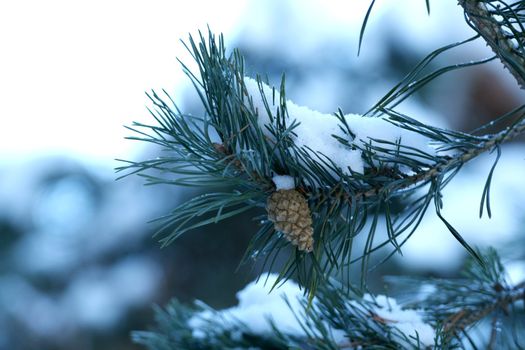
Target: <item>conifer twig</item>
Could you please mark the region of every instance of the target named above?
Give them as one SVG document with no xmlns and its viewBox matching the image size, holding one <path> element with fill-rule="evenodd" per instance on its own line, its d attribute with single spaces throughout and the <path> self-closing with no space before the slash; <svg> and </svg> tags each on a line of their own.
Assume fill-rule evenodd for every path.
<svg viewBox="0 0 525 350">
<path fill-rule="evenodd" d="M 519 49 L 523 49 L 523 30 L 519 21 L 514 24 L 509 16 L 504 16 L 502 12 L 506 10 L 511 13 L 511 17 L 517 16 L 517 13 L 513 11 L 509 5 L 502 1 L 498 1 L 495 10 L 489 10 L 485 1 L 475 0 L 459 0 L 459 3 L 464 9 L 467 21 L 483 38 L 493 51 L 500 59 L 503 64 L 514 77 L 521 88 L 525 90 L 525 79 L 523 69 L 525 66 L 525 58 L 523 53 Z M 502 16 L 503 20 L 498 20 L 495 16 Z M 516 43 L 512 41 L 516 39 Z"/>
<path fill-rule="evenodd" d="M 496 300 L 492 303 L 488 303 L 483 308 L 472 311 L 463 309 L 452 315 L 445 321 L 445 331 L 449 332 L 454 331 L 462 331 L 484 318 L 496 310 L 501 310 L 506 312 L 508 306 L 516 302 L 525 298 L 525 289 L 521 290 L 518 288 L 513 288 L 513 290 L 505 296 Z"/>
<path fill-rule="evenodd" d="M 427 181 L 449 169 L 453 168 L 458 165 L 461 165 L 492 149 L 498 145 L 506 142 L 525 132 L 525 119 L 520 122 L 509 127 L 494 135 L 487 136 L 487 140 L 481 143 L 476 147 L 471 148 L 460 154 L 458 156 L 452 157 L 448 160 L 437 164 L 425 171 L 409 176 L 404 179 L 406 180 L 398 189 L 402 189 L 422 182 Z M 357 194 L 355 198 L 358 199 L 363 199 L 377 195 L 380 189 L 374 188 Z"/>
</svg>

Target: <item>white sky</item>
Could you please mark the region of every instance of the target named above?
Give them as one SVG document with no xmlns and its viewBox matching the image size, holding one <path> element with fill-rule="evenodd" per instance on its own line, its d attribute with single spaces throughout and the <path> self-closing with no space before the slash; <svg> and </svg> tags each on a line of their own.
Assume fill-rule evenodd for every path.
<svg viewBox="0 0 525 350">
<path fill-rule="evenodd" d="M 164 88 L 173 92 L 182 75 L 176 59 L 184 54 L 179 38 L 187 38 L 188 31 L 205 30 L 208 23 L 215 32 L 230 33 L 229 38 L 233 37 L 234 26 L 245 6 L 243 0 L 227 1 L 171 1 L 167 0 L 127 1 L 18 0 L 0 2 L 0 118 L 1 124 L 0 159 L 39 154 L 67 154 L 73 156 L 87 157 L 104 162 L 121 157 L 128 158 L 141 144 L 122 139 L 131 133 L 123 128 L 134 120 L 147 120 L 145 106 L 147 102 L 144 90 Z M 221 10 L 227 6 L 229 11 Z"/>
</svg>

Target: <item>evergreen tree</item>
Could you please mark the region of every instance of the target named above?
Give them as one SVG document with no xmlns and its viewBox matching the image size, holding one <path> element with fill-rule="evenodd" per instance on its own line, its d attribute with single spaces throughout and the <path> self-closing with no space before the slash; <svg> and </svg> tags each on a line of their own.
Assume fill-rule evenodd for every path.
<svg viewBox="0 0 525 350">
<path fill-rule="evenodd" d="M 280 86 L 272 88 L 262 76 L 248 77 L 241 52 L 227 53 L 223 38 L 210 32 L 195 39 L 190 37 L 186 45 L 198 67 L 197 74 L 181 63 L 198 93 L 205 112 L 201 117 L 184 113 L 168 95 L 151 94 L 153 125 L 135 123 L 131 129 L 138 135 L 131 138 L 162 146 L 162 153 L 155 159 L 128 163 L 118 170 L 143 176 L 148 183 L 204 187 L 210 191 L 186 202 L 161 219 L 163 224 L 158 234 L 163 245 L 169 244 L 188 231 L 229 218 L 253 209 L 259 211 L 260 228 L 247 248 L 243 263 L 263 262 L 261 271 L 278 270 L 280 274 L 262 275 L 273 295 L 261 297 L 256 286 L 249 286 L 239 296 L 239 307 L 220 312 L 200 303 L 190 306 L 182 305 L 175 300 L 163 310 L 157 310 L 157 330 L 132 334 L 135 340 L 151 349 L 343 349 L 366 348 L 380 349 L 525 348 L 525 313 L 519 303 L 525 300 L 525 283 L 513 284 L 506 279 L 505 270 L 495 249 L 481 251 L 472 247 L 442 214 L 445 199 L 441 192 L 467 162 L 484 153 L 493 152 L 497 155 L 481 195 L 480 214 L 491 215 L 490 200 L 491 181 L 501 153 L 501 145 L 525 132 L 525 104 L 470 133 L 457 132 L 425 124 L 395 109 L 399 104 L 443 74 L 499 59 L 521 88 L 525 88 L 525 1 L 478 0 L 459 0 L 466 21 L 477 33 L 474 37 L 435 50 L 426 57 L 382 98 L 363 115 L 345 114 L 341 109 L 332 115 L 326 115 L 295 104 L 286 98 L 286 80 L 283 74 Z M 379 250 L 390 249 L 383 261 L 400 252 L 403 245 L 417 229 L 424 215 L 432 211 L 470 255 L 471 259 L 461 280 L 434 279 L 388 278 L 390 284 L 405 287 L 408 301 L 399 306 L 395 299 L 368 293 L 367 285 L 371 256 Z M 484 40 L 494 52 L 493 57 L 428 70 L 440 55 L 475 40 Z M 273 319 L 255 325 L 246 321 L 257 312 L 269 312 Z M 259 295 L 260 306 L 248 302 L 249 293 Z M 373 0 L 363 23 L 360 40 L 374 4 Z M 357 250 L 355 240 L 366 236 L 362 250 Z M 499 132 L 489 134 L 487 129 L 502 125 Z M 276 257 L 285 254 L 288 260 L 280 262 Z M 218 187 L 230 189 L 213 193 Z M 380 238 L 384 226 L 385 239 Z"/>
</svg>

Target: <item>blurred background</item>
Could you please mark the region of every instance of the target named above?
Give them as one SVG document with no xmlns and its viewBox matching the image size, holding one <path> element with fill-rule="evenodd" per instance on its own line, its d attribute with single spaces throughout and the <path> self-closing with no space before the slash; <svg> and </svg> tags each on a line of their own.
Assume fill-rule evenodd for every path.
<svg viewBox="0 0 525 350">
<path fill-rule="evenodd" d="M 138 160 L 156 156 L 156 148 L 123 139 L 132 133 L 123 127 L 135 121 L 151 123 L 144 91 L 165 88 L 184 110 L 201 114 L 198 102 L 175 57 L 190 61 L 179 40 L 208 26 L 215 32 L 224 32 L 227 48 L 239 47 L 246 58 L 248 74 L 267 74 L 271 83 L 279 85 L 282 72 L 287 72 L 287 96 L 298 104 L 330 114 L 340 106 L 345 113 L 363 113 L 411 69 L 424 56 L 439 47 L 474 35 L 454 1 L 431 1 L 431 16 L 426 15 L 425 0 L 379 1 L 372 12 L 359 58 L 357 52 L 360 27 L 370 0 L 304 1 L 253 0 L 176 2 L 172 1 L 32 1 L 0 2 L 0 302 L 0 349 L 139 349 L 129 339 L 130 330 L 147 329 L 153 322 L 152 304 L 164 305 L 172 296 L 187 302 L 197 298 L 219 309 L 235 304 L 235 294 L 258 272 L 247 265 L 234 272 L 257 225 L 247 215 L 188 234 L 164 250 L 152 237 L 157 225 L 147 222 L 160 216 L 184 200 L 198 194 L 193 190 L 164 187 L 144 187 L 140 178 L 130 177 L 115 182 L 118 159 Z M 494 176 L 492 194 L 493 219 L 477 218 L 482 190 L 495 155 L 485 155 L 465 168 L 445 192 L 445 215 L 473 246 L 495 245 L 502 253 L 515 283 L 525 278 L 524 251 L 525 236 L 525 185 L 525 146 L 519 140 L 505 147 Z M 439 78 L 399 108 L 414 119 L 469 132 L 524 102 L 523 93 L 498 61 L 483 66 L 461 70 Z M 375 271 L 373 275 L 400 274 L 456 277 L 465 259 L 464 250 L 432 215 L 428 215 L 421 228 L 405 246 L 403 257 L 396 257 Z M 482 42 L 474 42 L 439 59 L 436 64 L 443 65 L 487 57 L 492 54 Z M 382 285 L 379 279 L 370 282 L 379 289 Z"/>
</svg>

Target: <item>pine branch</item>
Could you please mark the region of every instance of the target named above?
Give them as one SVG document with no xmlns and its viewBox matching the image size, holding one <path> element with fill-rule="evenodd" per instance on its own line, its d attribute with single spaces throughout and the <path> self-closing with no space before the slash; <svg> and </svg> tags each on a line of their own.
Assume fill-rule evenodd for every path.
<svg viewBox="0 0 525 350">
<path fill-rule="evenodd" d="M 483 37 L 486 42 L 500 59 L 503 64 L 514 77 L 522 89 L 525 89 L 525 32 L 522 21 L 525 14 L 525 1 L 516 1 L 510 4 L 500 0 L 459 0 L 459 4 L 464 8 L 467 23 Z"/>
<path fill-rule="evenodd" d="M 482 321 L 496 318 L 498 322 L 506 319 L 511 320 L 519 311 L 513 307 L 522 301 L 525 296 L 525 282 L 513 285 L 506 279 L 506 272 L 496 251 L 492 248 L 479 254 L 484 262 L 483 267 L 473 261 L 469 262 L 463 274 L 465 278 L 458 280 L 430 279 L 422 279 L 399 277 L 388 277 L 387 281 L 409 295 L 415 295 L 404 306 L 409 307 L 420 307 L 425 310 L 427 317 L 432 323 L 441 327 L 444 342 L 449 344 L 454 341 L 462 341 L 474 327 Z M 423 297 L 416 297 L 420 292 L 413 286 L 424 286 L 432 291 L 426 293 Z M 513 348 L 509 338 L 506 347 Z"/>
<path fill-rule="evenodd" d="M 492 323 L 512 316 L 514 304 L 522 300 L 525 295 L 525 283 L 512 286 L 504 279 L 505 271 L 495 251 L 489 250 L 479 254 L 485 262 L 484 267 L 471 262 L 465 272 L 465 279 L 458 280 L 389 278 L 391 283 L 409 283 L 412 291 L 403 288 L 399 291 L 413 302 L 401 307 L 394 298 L 364 293 L 352 287 L 348 289 L 334 280 L 320 287 L 315 298 L 310 301 L 300 293 L 297 285 L 290 281 L 281 286 L 288 294 L 280 295 L 282 288 L 277 288 L 267 295 L 261 281 L 256 285 L 251 284 L 243 291 L 239 292 L 241 303 L 237 306 L 224 310 L 215 310 L 198 301 L 191 308 L 174 300 L 163 310 L 157 309 L 157 325 L 155 331 L 134 333 L 134 340 L 154 350 L 169 349 L 245 349 L 255 346 L 261 349 L 277 349 L 332 350 L 361 348 L 368 349 L 465 349 L 462 343 L 468 340 L 470 330 L 480 321 L 491 319 Z M 513 348 L 511 337 L 498 342 L 499 348 Z M 420 298 L 419 286 L 433 286 L 433 291 Z M 245 300 L 244 293 L 261 295 L 257 300 Z M 478 339 L 471 347 L 475 348 L 482 345 Z M 296 300 L 288 299 L 293 294 L 300 297 Z"/>
<path fill-rule="evenodd" d="M 518 301 L 525 300 L 525 282 L 512 286 L 504 279 L 505 271 L 495 251 L 480 253 L 471 247 L 441 213 L 444 203 L 442 191 L 466 163 L 486 152 L 498 151 L 483 190 L 480 216 L 485 206 L 490 217 L 490 184 L 502 144 L 525 132 L 525 104 L 494 121 L 514 119 L 510 126 L 495 134 L 480 134 L 488 125 L 468 134 L 426 125 L 396 111 L 396 106 L 439 76 L 451 71 L 486 63 L 498 57 L 521 86 L 525 89 L 524 21 L 525 1 L 517 1 L 510 5 L 500 0 L 480 1 L 460 0 L 468 23 L 478 32 L 477 36 L 436 50 L 426 57 L 363 116 L 346 115 L 340 110 L 333 116 L 324 116 L 286 99 L 284 75 L 279 89 L 271 88 L 259 77 L 255 80 L 246 77 L 243 58 L 238 50 L 227 56 L 222 35 L 218 39 L 210 32 L 197 43 L 191 36 L 186 46 L 198 66 L 199 74 L 192 73 L 183 63 L 183 68 L 195 87 L 205 111 L 200 117 L 183 114 L 168 95 L 161 97 L 154 92 L 149 96 L 154 106 L 150 112 L 158 124 L 152 125 L 137 123 L 131 129 L 138 135 L 130 138 L 162 146 L 162 156 L 152 160 L 129 162 L 118 170 L 143 176 L 149 184 L 166 184 L 215 188 L 222 185 L 232 190 L 199 196 L 181 205 L 163 218 L 161 243 L 168 244 L 189 230 L 226 219 L 252 208 L 264 208 L 268 211 L 260 217 L 261 227 L 247 249 L 245 261 L 264 258 L 263 268 L 274 269 L 278 254 L 288 254 L 288 259 L 278 268 L 280 273 L 270 285 L 273 290 L 292 277 L 308 290 L 300 298 L 300 310 L 286 301 L 300 325 L 300 331 L 288 332 L 282 330 L 276 318 L 262 334 L 228 313 L 214 310 L 202 304 L 187 307 L 174 301 L 165 311 L 158 310 L 158 331 L 133 333 L 135 341 L 153 349 L 235 349 L 255 346 L 262 349 L 311 349 L 334 350 L 360 347 L 383 349 L 465 348 L 464 342 L 476 346 L 469 333 L 480 321 L 492 318 L 489 347 L 496 343 L 496 326 Z M 414 232 L 432 203 L 437 216 L 477 262 L 471 262 L 462 280 L 426 280 L 406 279 L 413 285 L 430 284 L 436 288 L 423 299 L 401 308 L 388 297 L 377 298 L 363 293 L 370 255 L 390 244 L 393 250 L 385 259 L 398 252 Z M 440 54 L 481 37 L 490 45 L 496 56 L 483 60 L 446 66 L 429 72 L 430 65 Z M 313 115 L 330 124 L 336 118 L 339 124 L 321 140 L 344 151 L 334 154 L 332 149 L 303 141 L 304 126 Z M 301 208 L 301 215 L 309 214 L 305 231 L 313 232 L 314 238 L 303 248 L 290 238 L 291 223 L 281 221 L 300 212 L 277 212 L 293 206 Z M 363 135 L 360 125 L 368 122 L 394 131 L 395 137 Z M 403 323 L 391 311 L 415 314 L 419 325 L 407 333 Z M 275 178 L 276 174 L 285 175 L 292 185 L 293 196 L 273 196 L 281 189 Z M 361 264 L 361 290 L 350 284 L 351 265 L 359 260 Z M 367 234 L 364 250 L 356 259 L 352 240 L 360 233 Z M 388 238 L 378 244 L 375 237 L 380 221 L 384 220 Z M 393 200 L 407 203 L 400 213 L 393 210 Z M 373 4 L 372 0 L 360 36 L 360 45 Z M 340 283 L 332 280 L 331 275 L 349 273 Z M 434 145 L 411 143 L 412 138 L 421 138 Z M 270 208 L 268 198 L 286 198 Z M 282 209 L 277 205 L 286 200 L 289 206 Z M 347 156 L 351 161 L 341 162 L 338 156 Z M 424 310 L 424 323 L 416 308 Z M 284 238 L 296 245 L 292 250 Z"/>
<path fill-rule="evenodd" d="M 194 228 L 227 219 L 250 208 L 266 208 L 268 199 L 276 189 L 272 179 L 275 174 L 287 175 L 294 179 L 295 190 L 307 199 L 311 217 L 313 237 L 300 237 L 283 229 L 286 225 L 277 226 L 263 216 L 261 228 L 248 247 L 244 263 L 256 258 L 264 258 L 263 268 L 274 264 L 276 256 L 288 247 L 283 237 L 293 242 L 308 241 L 308 250 L 297 249 L 288 253 L 288 260 L 279 267 L 282 280 L 294 276 L 313 293 L 332 273 L 348 269 L 355 262 L 361 262 L 362 285 L 365 281 L 370 254 L 391 244 L 393 248 L 391 255 L 397 252 L 417 228 L 431 204 L 435 206 L 436 214 L 459 242 L 475 258 L 477 254 L 441 214 L 443 189 L 465 163 L 511 139 L 525 130 L 523 106 L 501 118 L 516 118 L 514 124 L 497 134 L 480 136 L 442 129 L 421 123 L 394 110 L 396 105 L 440 75 L 453 70 L 484 63 L 489 60 L 449 66 L 427 73 L 428 65 L 442 53 L 468 43 L 471 39 L 439 49 L 429 55 L 371 109 L 368 116 L 344 115 L 341 110 L 334 116 L 324 116 L 295 105 L 285 98 L 284 76 L 279 91 L 270 88 L 259 78 L 248 87 L 244 71 L 244 60 L 238 50 L 227 56 L 222 37 L 218 39 L 210 32 L 206 40 L 201 34 L 199 43 L 190 38 L 187 47 L 199 67 L 199 76 L 182 66 L 195 87 L 206 113 L 201 118 L 182 113 L 168 95 L 162 97 L 154 92 L 149 96 L 154 106 L 151 112 L 158 125 L 135 123 L 132 129 L 140 136 L 132 138 L 163 146 L 163 157 L 140 162 L 130 162 L 117 170 L 144 176 L 148 183 L 206 187 L 226 186 L 234 190 L 200 197 L 181 205 L 163 218 L 165 224 L 160 229 L 162 244 L 168 244 L 184 233 Z M 305 111 L 332 123 L 339 121 L 339 134 L 324 136 L 323 144 L 328 142 L 340 153 L 329 156 L 315 149 L 316 145 L 298 146 L 297 140 L 305 130 L 301 116 Z M 396 139 L 356 134 L 360 124 L 383 122 L 379 127 L 400 135 Z M 368 236 L 362 253 L 356 259 L 352 241 L 363 230 Z M 362 171 L 336 162 L 346 154 L 361 154 L 354 164 L 361 164 Z M 375 233 L 381 219 L 385 221 L 388 239 L 377 243 Z M 394 200 L 411 202 L 403 212 L 395 212 L 390 209 Z M 413 138 L 436 144 L 437 150 L 421 143 L 413 147 L 408 142 Z M 421 189 L 425 192 L 416 199 L 409 197 Z M 490 206 L 487 195 L 482 205 Z M 489 194 L 489 180 L 483 194 Z"/>
<path fill-rule="evenodd" d="M 510 293 L 499 298 L 475 310 L 461 310 L 447 318 L 445 322 L 445 331 L 450 332 L 458 333 L 478 322 L 498 310 L 507 313 L 508 306 L 524 299 L 525 297 L 525 290 L 516 286 L 511 289 Z M 498 285 L 495 285 L 495 289 L 502 288 Z"/>
<path fill-rule="evenodd" d="M 525 132 L 525 119 L 517 123 L 496 134 L 486 136 L 484 141 L 479 144 L 435 165 L 427 170 L 421 172 L 404 178 L 403 184 L 395 188 L 395 190 L 401 190 L 408 187 L 413 186 L 422 182 L 427 182 L 431 179 L 455 168 L 459 167 L 480 155 L 497 147 L 503 143 L 509 141 Z M 382 188 L 374 188 L 366 191 L 357 193 L 354 198 L 359 199 L 376 196 L 381 192 Z M 519 118 L 522 119 L 525 113 Z"/>
</svg>

